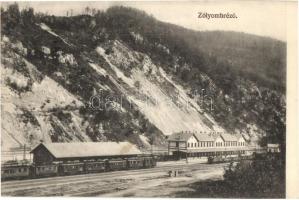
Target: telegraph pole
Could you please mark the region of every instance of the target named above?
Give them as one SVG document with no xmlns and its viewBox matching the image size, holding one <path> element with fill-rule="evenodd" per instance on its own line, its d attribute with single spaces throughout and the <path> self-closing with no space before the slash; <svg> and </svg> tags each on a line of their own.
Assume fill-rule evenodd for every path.
<svg viewBox="0 0 299 200">
<path fill-rule="evenodd" d="M 23 160 L 27 159 L 26 158 L 26 144 L 24 144 L 23 155 Z"/>
</svg>

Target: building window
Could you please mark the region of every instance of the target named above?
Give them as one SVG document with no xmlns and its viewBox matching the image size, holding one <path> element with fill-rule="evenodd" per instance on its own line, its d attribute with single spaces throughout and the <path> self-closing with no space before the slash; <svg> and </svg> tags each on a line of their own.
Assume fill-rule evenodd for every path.
<svg viewBox="0 0 299 200">
<path fill-rule="evenodd" d="M 190 147 L 190 143 L 188 143 L 188 147 Z"/>
<path fill-rule="evenodd" d="M 176 147 L 179 147 L 179 142 L 176 142 Z"/>
<path fill-rule="evenodd" d="M 193 147 L 193 143 L 191 143 L 191 147 Z"/>
</svg>

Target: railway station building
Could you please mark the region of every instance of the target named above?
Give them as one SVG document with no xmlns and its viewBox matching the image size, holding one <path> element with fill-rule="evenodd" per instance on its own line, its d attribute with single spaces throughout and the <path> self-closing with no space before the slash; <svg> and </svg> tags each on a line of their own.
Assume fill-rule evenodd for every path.
<svg viewBox="0 0 299 200">
<path fill-rule="evenodd" d="M 96 159 L 121 158 L 128 158 L 135 157 L 143 153 L 133 144 L 128 142 L 82 142 L 80 143 L 41 143 L 34 148 L 31 152 L 33 155 L 33 162 L 37 164 L 50 163 L 55 162 L 80 161 Z"/>
<path fill-rule="evenodd" d="M 243 154 L 247 148 L 247 144 L 243 136 L 238 134 L 233 134 L 214 132 L 209 133 L 203 132 L 196 132 L 185 131 L 179 132 L 173 134 L 169 136 L 168 141 L 168 152 L 173 155 L 178 159 L 189 157 L 203 157 L 215 155 L 234 155 Z"/>
</svg>

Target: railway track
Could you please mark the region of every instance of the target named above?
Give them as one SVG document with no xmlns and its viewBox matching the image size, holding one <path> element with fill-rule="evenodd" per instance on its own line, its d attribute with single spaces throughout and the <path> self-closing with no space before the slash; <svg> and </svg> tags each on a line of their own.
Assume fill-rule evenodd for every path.
<svg viewBox="0 0 299 200">
<path fill-rule="evenodd" d="M 194 163 L 196 164 L 186 164 L 171 166 L 162 166 L 148 169 L 144 169 L 121 171 L 117 171 L 101 173 L 85 174 L 68 176 L 64 176 L 44 178 L 23 180 L 8 181 L 1 184 L 2 195 L 14 196 L 14 193 L 18 193 L 18 191 L 23 191 L 35 189 L 38 190 L 48 189 L 52 187 L 57 188 L 61 188 L 71 184 L 78 184 L 85 185 L 94 182 L 99 183 L 104 182 L 101 180 L 107 180 L 121 177 L 125 178 L 131 176 L 145 176 L 148 174 L 155 174 L 160 173 L 165 174 L 169 170 L 192 170 L 192 169 L 205 171 L 211 167 L 211 165 Z M 100 185 L 95 189 L 83 188 L 82 191 L 73 191 L 72 188 L 68 191 L 62 191 L 57 195 L 76 196 L 82 196 L 87 195 L 93 193 L 100 193 L 104 191 L 111 189 L 111 185 L 104 184 Z M 215 164 L 212 168 L 223 168 L 224 164 Z M 53 196 L 53 193 L 45 194 L 40 196 Z M 116 186 L 120 187 L 126 184 L 127 183 L 122 184 Z M 115 185 L 112 186 L 115 188 Z"/>
</svg>

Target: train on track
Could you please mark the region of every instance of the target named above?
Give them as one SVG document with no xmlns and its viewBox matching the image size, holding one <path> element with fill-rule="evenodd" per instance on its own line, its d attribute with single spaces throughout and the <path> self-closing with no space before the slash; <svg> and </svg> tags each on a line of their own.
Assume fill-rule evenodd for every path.
<svg viewBox="0 0 299 200">
<path fill-rule="evenodd" d="M 243 160 L 252 160 L 254 157 L 254 155 L 244 155 L 242 156 L 229 157 L 221 156 L 209 156 L 208 159 L 208 164 L 220 163 L 231 162 L 237 162 Z"/>
<path fill-rule="evenodd" d="M 44 177 L 58 176 L 71 175 L 93 173 L 98 173 L 103 172 L 124 170 L 137 169 L 152 168 L 156 166 L 156 159 L 152 156 L 141 156 L 139 157 L 135 157 L 123 159 L 119 158 L 112 159 L 96 160 L 75 161 L 65 162 L 56 162 L 45 164 L 41 164 L 37 165 L 33 163 L 25 162 L 18 162 L 16 161 L 12 162 L 8 162 L 2 165 L 1 170 L 1 180 L 22 179 L 26 179 Z"/>
</svg>

